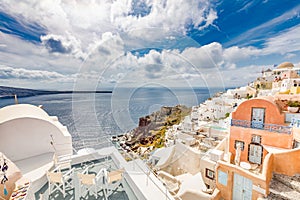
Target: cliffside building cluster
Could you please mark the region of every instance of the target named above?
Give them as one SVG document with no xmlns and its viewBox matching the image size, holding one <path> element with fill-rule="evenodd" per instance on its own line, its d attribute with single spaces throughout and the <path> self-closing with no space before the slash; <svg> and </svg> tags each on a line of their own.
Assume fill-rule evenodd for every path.
<svg viewBox="0 0 300 200">
<path fill-rule="evenodd" d="M 289 105 L 296 105 L 300 98 L 300 68 L 295 67 L 292 63 L 283 63 L 272 70 L 263 71 L 261 76 L 248 86 L 230 90 L 207 100 L 198 106 L 194 106 L 190 115 L 185 118 L 179 125 L 175 125 L 166 132 L 166 147 L 155 151 L 150 158 L 149 163 L 156 172 L 158 176 L 169 188 L 175 199 L 232 199 L 236 200 L 245 199 L 265 199 L 269 198 L 280 199 L 300 199 L 299 190 L 294 189 L 293 193 L 284 191 L 284 187 L 276 188 L 276 179 L 279 176 L 284 178 L 280 182 L 291 188 L 297 188 L 300 180 L 297 176 L 300 172 L 300 125 L 300 114 L 296 110 L 290 109 Z M 285 179 L 288 183 L 284 183 Z"/>
</svg>

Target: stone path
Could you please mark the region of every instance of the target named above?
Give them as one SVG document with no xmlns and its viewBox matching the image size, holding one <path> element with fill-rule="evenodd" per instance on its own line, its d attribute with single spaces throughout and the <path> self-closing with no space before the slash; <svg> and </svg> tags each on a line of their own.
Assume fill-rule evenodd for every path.
<svg viewBox="0 0 300 200">
<path fill-rule="evenodd" d="M 270 185 L 270 194 L 267 199 L 278 200 L 299 200 L 300 198 L 300 175 L 296 175 L 291 177 L 289 176 L 278 174 L 274 173 Z"/>
</svg>

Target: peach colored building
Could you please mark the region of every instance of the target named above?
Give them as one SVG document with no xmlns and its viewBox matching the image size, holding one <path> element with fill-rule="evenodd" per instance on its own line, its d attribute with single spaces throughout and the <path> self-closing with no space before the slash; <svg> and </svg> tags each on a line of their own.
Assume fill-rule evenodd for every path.
<svg viewBox="0 0 300 200">
<path fill-rule="evenodd" d="M 236 153 L 236 144 L 240 143 L 242 147 L 240 161 L 247 161 L 261 165 L 263 159 L 267 152 L 263 146 L 268 146 L 280 148 L 291 149 L 293 145 L 293 137 L 289 123 L 285 123 L 285 112 L 284 114 L 270 96 L 268 100 L 267 97 L 263 99 L 258 98 L 243 102 L 232 115 L 232 125 L 230 129 L 230 135 L 229 150 L 234 156 Z M 258 156 L 253 154 L 256 153 L 251 151 L 257 151 L 259 152 Z"/>
<path fill-rule="evenodd" d="M 275 172 L 290 176 L 300 173 L 300 148 L 293 148 L 299 141 L 300 137 L 300 128 L 291 127 L 289 122 L 294 115 L 283 110 L 277 105 L 274 97 L 265 97 L 248 100 L 242 103 L 232 114 L 229 142 L 229 159 L 226 161 L 219 160 L 216 169 L 216 183 L 217 187 L 220 191 L 222 198 L 237 200 L 256 199 L 260 197 L 266 197 L 269 193 L 269 185 L 272 178 L 272 173 Z"/>
</svg>

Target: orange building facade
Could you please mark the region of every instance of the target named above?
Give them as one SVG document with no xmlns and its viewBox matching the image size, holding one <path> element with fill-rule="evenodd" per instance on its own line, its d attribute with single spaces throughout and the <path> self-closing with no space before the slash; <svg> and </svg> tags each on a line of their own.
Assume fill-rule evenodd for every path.
<svg viewBox="0 0 300 200">
<path fill-rule="evenodd" d="M 274 147 L 282 149 L 291 149 L 293 146 L 293 137 L 292 130 L 289 126 L 289 123 L 285 123 L 285 115 L 271 98 L 266 99 L 253 99 L 243 102 L 232 115 L 232 124 L 230 130 L 229 150 L 235 158 L 236 154 L 236 147 L 237 143 L 240 143 L 242 147 L 240 158 L 240 162 L 249 162 L 261 165 L 264 157 L 268 153 L 264 147 Z"/>
<path fill-rule="evenodd" d="M 300 149 L 293 149 L 295 138 L 299 137 L 300 129 L 291 127 L 289 122 L 286 122 L 286 113 L 281 110 L 272 97 L 259 98 L 248 100 L 239 105 L 235 112 L 232 113 L 232 117 L 229 141 L 229 157 L 227 161 L 219 161 L 216 170 L 216 184 L 220 192 L 223 199 L 231 199 L 235 200 L 242 199 L 256 199 L 260 197 L 266 197 L 269 193 L 269 185 L 272 178 L 272 173 L 275 172 L 291 176 L 300 172 L 300 166 L 299 161 Z M 291 170 L 289 166 L 294 166 Z"/>
</svg>

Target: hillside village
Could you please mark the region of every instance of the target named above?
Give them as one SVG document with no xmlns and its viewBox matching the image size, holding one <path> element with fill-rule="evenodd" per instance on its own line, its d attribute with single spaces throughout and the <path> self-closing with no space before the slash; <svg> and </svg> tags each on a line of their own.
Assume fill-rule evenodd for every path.
<svg viewBox="0 0 300 200">
<path fill-rule="evenodd" d="M 192 107 L 191 113 L 184 118 L 180 123 L 172 126 L 166 130 L 164 147 L 149 151 L 137 151 L 148 155 L 141 155 L 148 159 L 148 164 L 158 177 L 166 186 L 175 199 L 187 200 L 192 199 L 300 199 L 300 161 L 300 115 L 299 111 L 300 103 L 300 68 L 287 62 L 279 65 L 275 68 L 262 71 L 261 76 L 247 86 L 234 89 L 230 89 L 223 93 L 219 93 L 197 106 Z"/>
</svg>

